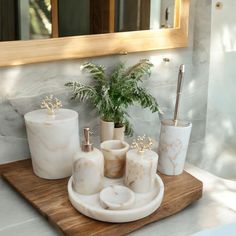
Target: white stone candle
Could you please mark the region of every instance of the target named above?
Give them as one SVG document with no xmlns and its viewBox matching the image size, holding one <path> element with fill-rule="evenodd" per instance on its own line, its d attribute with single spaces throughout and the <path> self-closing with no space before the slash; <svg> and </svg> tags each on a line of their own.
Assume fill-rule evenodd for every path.
<svg viewBox="0 0 236 236">
<path fill-rule="evenodd" d="M 79 148 L 78 113 L 72 110 L 66 109 L 58 109 L 54 115 L 50 115 L 46 109 L 39 109 L 25 114 L 25 120 L 27 132 L 28 139 L 31 155 L 34 173 L 38 176 L 42 178 L 49 179 L 58 179 L 67 177 L 71 175 L 72 171 L 73 157 Z"/>
<path fill-rule="evenodd" d="M 133 149 L 127 152 L 126 161 L 125 181 L 125 185 L 131 189 L 135 192 L 140 193 L 144 193 L 148 192 L 152 190 L 154 186 L 156 175 L 157 170 L 158 156 L 156 152 L 150 150 L 146 150 L 142 153 L 135 149 Z"/>
</svg>

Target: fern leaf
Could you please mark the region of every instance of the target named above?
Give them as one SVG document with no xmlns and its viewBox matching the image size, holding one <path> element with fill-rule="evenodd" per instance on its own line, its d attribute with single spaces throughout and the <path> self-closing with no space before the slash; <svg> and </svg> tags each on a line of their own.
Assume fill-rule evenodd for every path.
<svg viewBox="0 0 236 236">
<path fill-rule="evenodd" d="M 98 81 L 99 82 L 105 83 L 106 82 L 105 77 L 105 69 L 104 67 L 100 65 L 96 65 L 92 63 L 86 62 L 88 63 L 83 64 L 83 68 L 87 70 L 90 73 L 94 80 Z"/>
</svg>

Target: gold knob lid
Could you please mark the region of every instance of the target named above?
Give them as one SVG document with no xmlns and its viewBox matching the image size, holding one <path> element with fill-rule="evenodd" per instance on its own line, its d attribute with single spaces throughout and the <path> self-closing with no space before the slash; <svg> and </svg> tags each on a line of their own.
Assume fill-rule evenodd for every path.
<svg viewBox="0 0 236 236">
<path fill-rule="evenodd" d="M 57 98 L 52 95 L 48 96 L 47 96 L 42 100 L 41 104 L 41 108 L 44 109 L 44 108 L 47 109 L 49 115 L 55 115 L 55 111 L 60 108 L 62 107 L 62 102 Z"/>
<path fill-rule="evenodd" d="M 144 154 L 145 152 L 145 150 L 150 150 L 153 144 L 153 142 L 151 138 L 150 137 L 146 137 L 146 135 L 142 135 L 144 136 L 138 136 L 138 138 L 133 141 L 131 147 L 132 148 L 137 150 L 139 154 Z"/>
<path fill-rule="evenodd" d="M 84 135 L 84 139 L 82 143 L 82 151 L 85 152 L 89 152 L 93 151 L 93 145 L 94 144 L 90 143 L 90 135 L 91 133 L 90 128 L 85 128 L 83 129 Z"/>
</svg>

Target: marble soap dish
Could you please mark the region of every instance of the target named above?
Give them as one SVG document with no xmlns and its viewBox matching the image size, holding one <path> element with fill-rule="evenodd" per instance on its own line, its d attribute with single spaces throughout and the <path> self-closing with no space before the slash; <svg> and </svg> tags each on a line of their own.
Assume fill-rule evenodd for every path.
<svg viewBox="0 0 236 236">
<path fill-rule="evenodd" d="M 72 176 L 69 180 L 68 185 L 68 193 L 71 204 L 81 213 L 87 216 L 96 220 L 107 222 L 118 223 L 122 223 L 129 222 L 141 219 L 151 214 L 158 209 L 161 204 L 164 194 L 164 185 L 160 177 L 157 174 L 156 177 L 154 188 L 151 192 L 147 193 L 135 193 L 130 190 L 124 186 L 123 179 L 113 179 L 105 178 L 104 185 L 104 189 L 99 193 L 91 195 L 82 195 L 77 193 L 73 190 L 72 183 Z M 106 192 L 112 195 L 111 188 L 114 188 L 120 192 L 121 194 L 125 194 L 124 202 L 128 203 L 127 209 L 116 207 L 120 204 L 111 204 L 116 202 L 109 202 L 110 198 L 104 197 Z M 107 208 L 107 202 L 110 207 Z M 106 204 L 104 206 L 104 200 Z"/>
<path fill-rule="evenodd" d="M 132 208 L 135 202 L 135 195 L 133 191 L 126 187 L 121 185 L 112 185 L 107 187 L 106 187 L 101 191 L 99 196 L 100 200 L 100 202 L 103 208 L 109 210 L 124 210 Z"/>
</svg>

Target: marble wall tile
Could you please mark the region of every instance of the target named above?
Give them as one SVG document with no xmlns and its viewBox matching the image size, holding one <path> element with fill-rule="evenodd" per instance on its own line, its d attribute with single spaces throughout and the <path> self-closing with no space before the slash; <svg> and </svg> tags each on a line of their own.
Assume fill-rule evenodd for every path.
<svg viewBox="0 0 236 236">
<path fill-rule="evenodd" d="M 99 120 L 96 113 L 88 103 L 81 104 L 69 101 L 70 93 L 64 86 L 64 82 L 78 80 L 84 83 L 89 83 L 90 79 L 88 74 L 81 71 L 81 66 L 87 59 L 83 60 L 72 60 L 1 68 L 0 71 L 1 80 L 0 87 L 0 123 L 5 125 L 0 125 L 0 163 L 5 163 L 10 161 L 28 157 L 29 153 L 24 124 L 23 115 L 27 112 L 39 108 L 40 102 L 44 95 L 52 93 L 61 99 L 65 107 L 79 111 L 80 123 L 80 127 L 89 126 L 95 132 L 94 141 L 98 144 Z M 203 24 L 207 31 L 210 27 L 210 22 L 208 22 L 209 6 L 210 0 L 198 1 L 192 0 L 190 10 L 190 21 L 189 44 L 187 48 L 136 53 L 125 56 L 111 56 L 96 58 L 90 58 L 89 61 L 106 66 L 109 73 L 118 62 L 125 62 L 129 67 L 143 58 L 148 58 L 155 64 L 151 78 L 146 78 L 143 84 L 146 88 L 157 100 L 164 112 L 163 118 L 173 118 L 178 70 L 180 64 L 186 64 L 186 69 L 185 82 L 181 104 L 180 115 L 180 119 L 188 119 L 192 121 L 197 128 L 193 128 L 191 142 L 196 142 L 201 141 L 205 133 L 204 129 L 206 120 L 204 113 L 206 109 L 208 80 L 207 76 L 208 51 L 202 53 L 203 47 L 208 40 L 207 35 L 204 38 L 200 30 Z M 129 109 L 130 118 L 135 130 L 135 135 L 145 133 L 157 140 L 159 138 L 160 126 L 160 120 L 158 114 L 153 114 L 148 110 L 141 110 L 139 107 L 135 106 Z M 162 59 L 166 57 L 170 58 L 170 63 L 164 63 Z"/>
<path fill-rule="evenodd" d="M 236 97 L 235 88 L 236 83 L 235 82 L 236 73 L 235 69 L 236 49 L 236 37 L 235 39 L 236 27 L 235 18 L 236 2 L 232 0 L 225 1 L 221 1 L 223 5 L 223 9 L 216 9 L 215 6 L 217 1 L 213 0 L 212 3 L 212 14 L 210 58 L 210 70 L 208 96 L 208 103 L 206 125 L 206 137 L 203 151 L 205 156 L 207 157 L 201 165 L 218 175 L 227 178 L 236 179 L 235 167 L 236 165 L 236 118 L 235 101 Z"/>
</svg>

